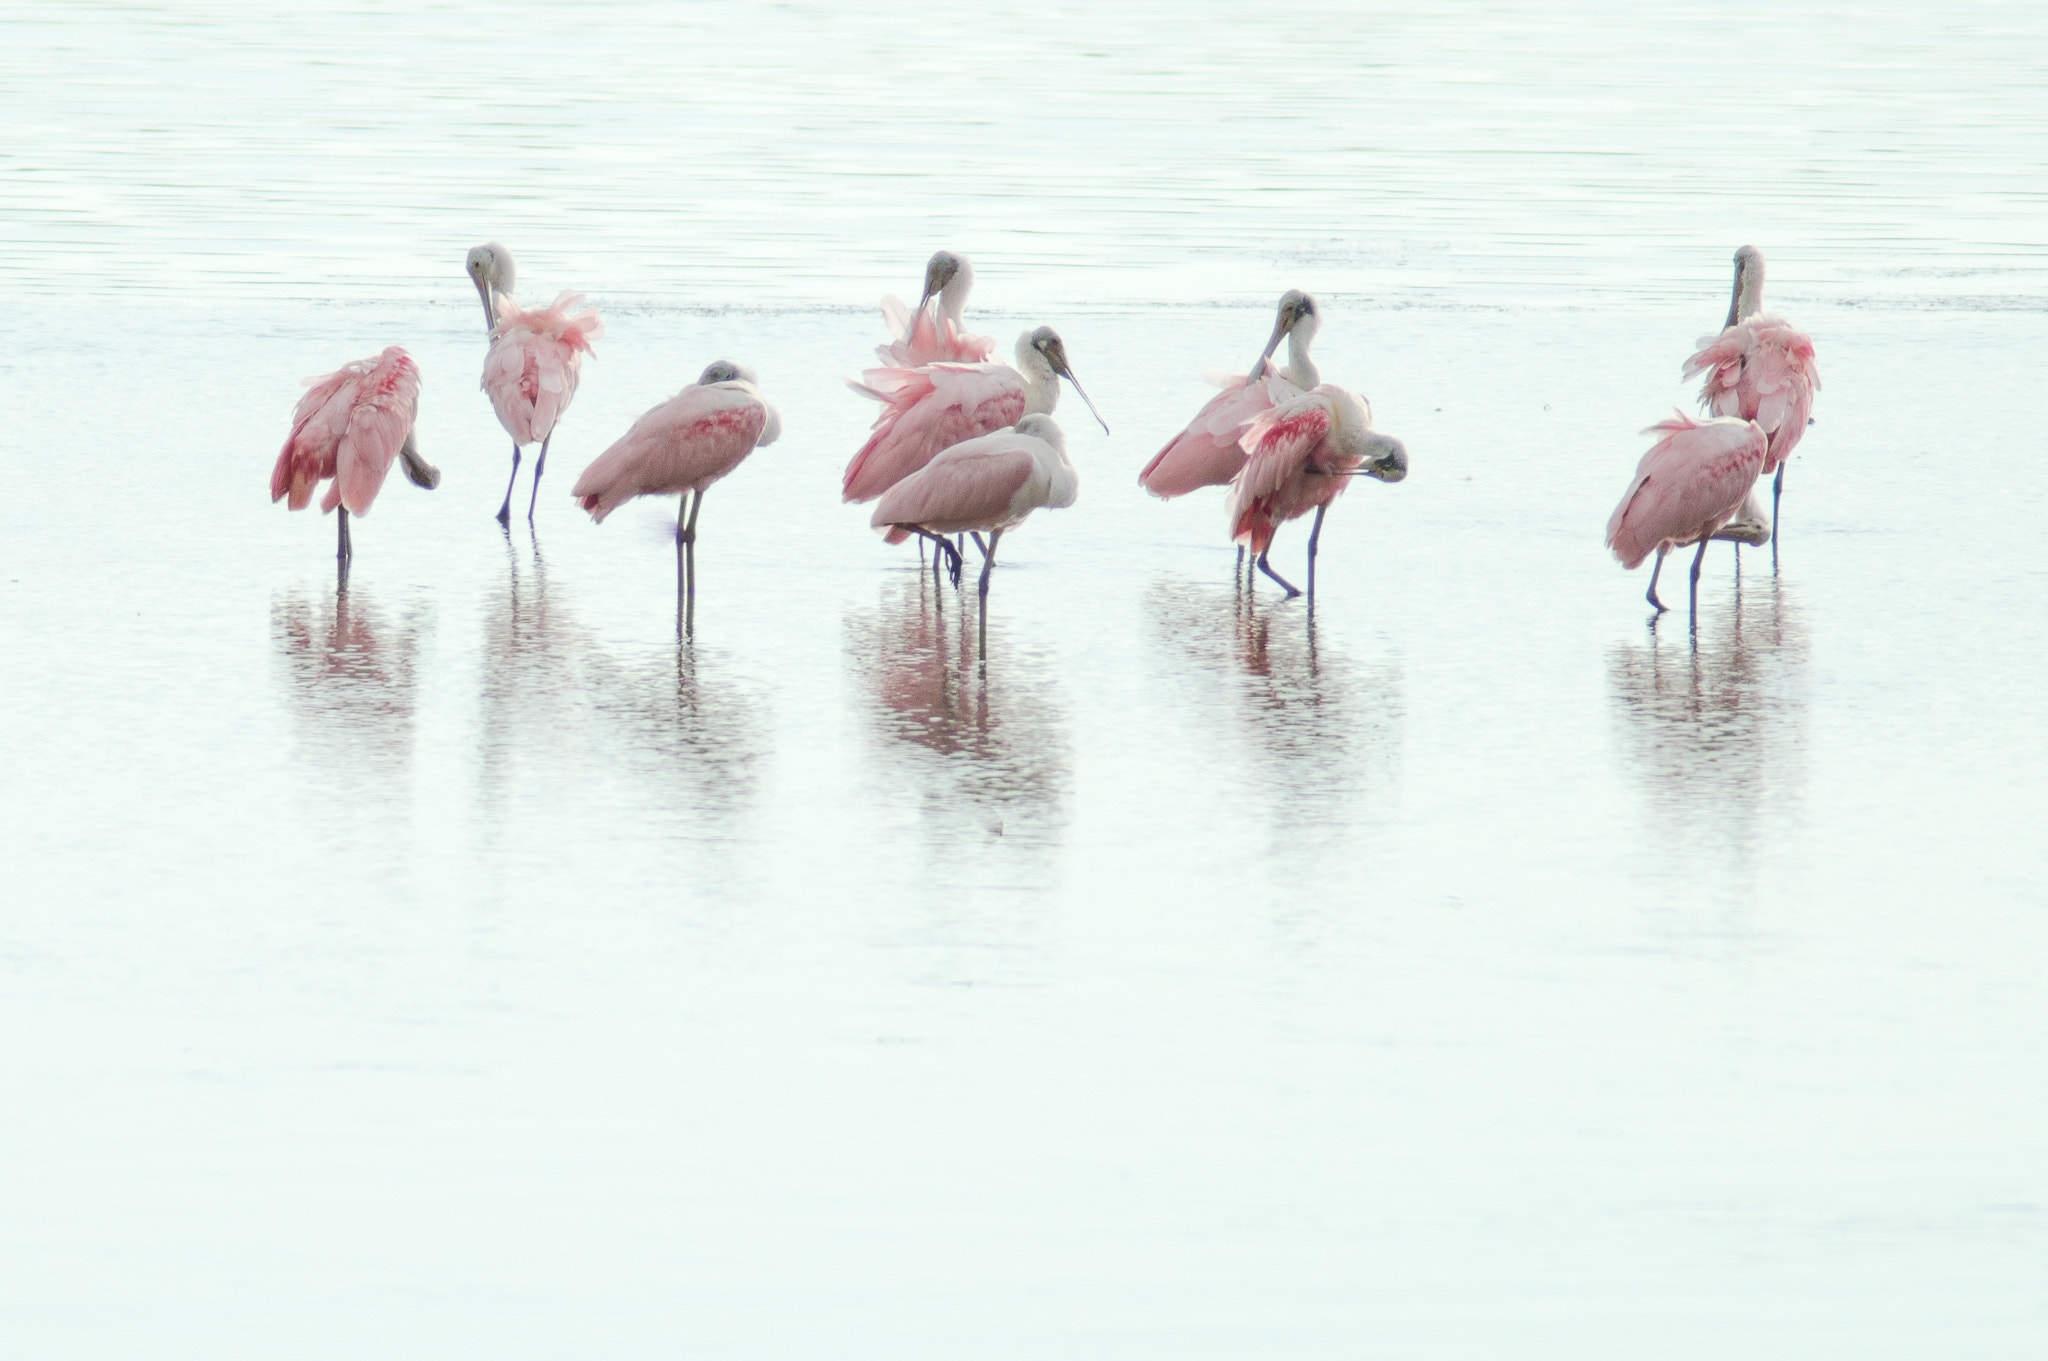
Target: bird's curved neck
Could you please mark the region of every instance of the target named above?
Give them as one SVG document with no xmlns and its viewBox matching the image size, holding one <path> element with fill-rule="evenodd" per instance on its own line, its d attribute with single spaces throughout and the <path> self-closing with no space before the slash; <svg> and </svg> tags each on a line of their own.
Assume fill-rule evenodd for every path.
<svg viewBox="0 0 2048 1361">
<path fill-rule="evenodd" d="M 1027 364 L 1023 370 L 1025 381 L 1025 403 L 1024 414 L 1041 414 L 1050 415 L 1056 408 L 1059 396 L 1059 378 L 1046 364 Z"/>
<path fill-rule="evenodd" d="M 1732 292 L 1730 308 L 1723 329 L 1735 325 L 1760 311 L 1763 288 L 1763 270 L 1754 264 L 1746 260 L 1737 270 Z"/>
<path fill-rule="evenodd" d="M 1278 370 L 1282 376 L 1297 387 L 1306 391 L 1319 385 L 1319 372 L 1310 356 L 1311 338 L 1296 330 L 1288 336 L 1288 362 Z"/>
</svg>

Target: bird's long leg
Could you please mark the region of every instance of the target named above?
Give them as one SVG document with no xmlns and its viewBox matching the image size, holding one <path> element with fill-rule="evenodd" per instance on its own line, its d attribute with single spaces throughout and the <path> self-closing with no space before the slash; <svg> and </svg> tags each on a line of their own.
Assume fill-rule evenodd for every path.
<svg viewBox="0 0 2048 1361">
<path fill-rule="evenodd" d="M 968 537 L 972 538 L 985 560 L 990 556 L 993 537 L 996 531 L 992 531 L 991 542 L 984 542 L 979 532 L 970 531 Z"/>
<path fill-rule="evenodd" d="M 1327 506 L 1318 506 L 1308 543 L 1307 564 L 1307 599 L 1309 607 L 1312 611 L 1315 595 L 1315 578 L 1319 536 Z"/>
<path fill-rule="evenodd" d="M 1234 589 L 1241 589 L 1245 583 L 1246 572 L 1245 549 L 1241 543 L 1236 546 L 1236 555 L 1233 579 Z"/>
<path fill-rule="evenodd" d="M 519 446 L 515 440 L 512 453 L 512 467 L 503 504 L 496 517 L 500 524 L 509 526 L 510 502 L 521 458 Z"/>
<path fill-rule="evenodd" d="M 345 587 L 352 560 L 352 547 L 348 522 L 349 516 L 345 507 L 339 507 L 338 512 L 338 543 L 337 552 L 338 574 L 338 585 Z"/>
<path fill-rule="evenodd" d="M 987 604 L 991 575 L 994 563 L 995 554 L 1001 531 L 996 529 L 990 533 L 989 539 L 984 549 L 984 565 L 980 575 L 978 589 L 979 600 L 978 621 L 978 655 L 985 660 L 986 656 Z M 978 533 L 975 537 L 978 545 L 980 541 Z"/>
<path fill-rule="evenodd" d="M 1300 590 L 1277 573 L 1271 566 L 1269 560 L 1271 543 L 1270 539 L 1265 549 L 1260 552 L 1256 560 L 1256 568 L 1285 589 L 1287 599 L 1291 599 L 1301 594 Z"/>
<path fill-rule="evenodd" d="M 1777 470 L 1773 485 L 1772 528 L 1771 539 L 1773 567 L 1777 566 L 1777 551 L 1779 531 L 1779 506 L 1786 467 L 1785 463 L 1781 461 Z"/>
<path fill-rule="evenodd" d="M 1702 537 L 1690 571 L 1690 618 L 1695 629 L 1697 624 L 1697 601 L 1698 583 L 1706 548 L 1711 539 L 1711 535 Z"/>
<path fill-rule="evenodd" d="M 697 520 L 705 493 L 700 486 L 693 498 L 687 522 L 681 533 L 686 566 L 685 619 L 685 631 L 687 637 L 693 631 L 695 578 L 694 559 Z"/>
<path fill-rule="evenodd" d="M 543 475 L 551 434 L 542 443 L 533 474 L 528 516 L 529 524 L 533 521 L 537 499 L 539 483 Z"/>
<path fill-rule="evenodd" d="M 1652 576 L 1646 596 L 1647 600 L 1660 615 L 1668 608 L 1663 605 L 1657 595 L 1656 587 L 1663 563 L 1668 552 L 1668 546 L 1659 546 Z"/>
</svg>

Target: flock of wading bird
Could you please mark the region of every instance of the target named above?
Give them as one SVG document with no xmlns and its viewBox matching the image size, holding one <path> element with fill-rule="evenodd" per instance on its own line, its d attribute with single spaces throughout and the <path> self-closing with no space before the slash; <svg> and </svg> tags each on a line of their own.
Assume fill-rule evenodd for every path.
<svg viewBox="0 0 2048 1361">
<path fill-rule="evenodd" d="M 1053 328 L 1040 326 L 1018 337 L 1015 368 L 992 360 L 994 341 L 966 332 L 961 318 L 974 276 L 966 258 L 943 250 L 931 257 L 917 307 L 886 297 L 881 306 L 891 337 L 853 388 L 883 405 L 870 436 L 846 467 L 841 492 L 846 503 L 876 502 L 870 523 L 892 544 L 916 537 L 933 545 L 932 569 L 960 584 L 967 538 L 980 550 L 981 640 L 986 641 L 986 601 L 1000 537 L 1038 510 L 1072 506 L 1079 483 L 1053 412 L 1065 377 L 1100 422 Z M 1679 413 L 1643 433 L 1658 435 L 1609 521 L 1605 543 L 1629 570 L 1656 555 L 1647 600 L 1662 614 L 1655 584 L 1669 550 L 1698 543 L 1690 575 L 1695 619 L 1701 563 L 1710 540 L 1772 546 L 1786 459 L 1808 426 L 1819 380 L 1811 338 L 1762 310 L 1763 258 L 1749 245 L 1736 252 L 1733 295 L 1724 327 L 1685 362 L 1684 377 L 1705 373 L 1701 422 Z M 1282 296 L 1271 336 L 1249 373 L 1216 379 L 1222 389 L 1139 473 L 1140 484 L 1162 499 L 1227 485 L 1229 522 L 1247 589 L 1261 571 L 1292 597 L 1301 594 L 1268 561 L 1276 527 L 1314 511 L 1306 558 L 1310 607 L 1323 515 L 1356 475 L 1398 483 L 1409 469 L 1402 442 L 1372 429 L 1369 404 L 1343 387 L 1322 382 L 1309 351 L 1322 317 L 1313 297 L 1296 289 Z M 598 523 L 632 497 L 677 494 L 678 628 L 693 628 L 697 523 L 706 490 L 780 435 L 780 420 L 747 367 L 718 359 L 680 393 L 648 411 L 579 475 L 570 492 Z M 325 479 L 322 511 L 338 511 L 339 578 L 345 586 L 352 555 L 348 518 L 367 514 L 395 460 L 418 487 L 435 488 L 441 473 L 420 456 L 413 433 L 420 374 L 402 347 L 309 381 L 272 474 L 272 496 L 302 510 Z M 536 309 L 516 302 L 514 260 L 493 242 L 470 250 L 465 266 L 484 305 L 489 340 L 480 383 L 513 443 L 511 475 L 497 520 L 509 526 L 522 449 L 537 444 L 527 516 L 532 521 L 551 437 L 577 391 L 582 360 L 603 330 L 598 314 L 571 291 Z M 1776 469 L 1768 516 L 1755 496 L 1759 477 Z M 1288 362 L 1272 364 L 1284 339 Z"/>
</svg>

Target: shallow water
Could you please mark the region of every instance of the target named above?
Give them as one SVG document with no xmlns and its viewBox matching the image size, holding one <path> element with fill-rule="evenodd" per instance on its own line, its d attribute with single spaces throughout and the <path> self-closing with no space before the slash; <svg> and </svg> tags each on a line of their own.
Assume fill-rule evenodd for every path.
<svg viewBox="0 0 2048 1361">
<path fill-rule="evenodd" d="M 0 1342 L 18 1355 L 2035 1355 L 2048 1338 L 2042 900 L 2048 573 L 2023 530 L 2043 517 L 2047 21 L 1997 6 L 1889 16 L 1858 8 L 1291 11 L 1289 24 L 1191 7 L 862 13 L 745 6 L 288 13 L 23 6 L 0 20 L 0 278 L 35 324 L 0 360 L 14 416 L 1 431 L 2 848 L 14 870 L 0 919 Z M 975 255 L 980 330 L 1056 324 L 1114 435 L 1062 405 L 1083 497 L 1005 538 L 981 665 L 973 612 L 833 495 L 872 409 L 841 386 L 881 336 L 871 305 L 942 243 Z M 1770 301 L 1815 335 L 1827 388 L 1788 476 L 1781 552 L 1711 553 L 1696 636 L 1600 552 L 1599 532 L 1692 343 L 1725 311 L 1727 256 L 1746 239 L 1769 255 Z M 1152 503 L 1133 474 L 1207 395 L 1200 372 L 1249 362 L 1286 285 L 1325 301 L 1317 359 L 1411 449 L 1408 481 L 1354 486 L 1325 528 L 1317 609 L 1233 590 L 1218 497 Z M 696 639 L 674 643 L 673 506 L 639 502 L 595 528 L 566 501 L 575 470 L 715 355 L 754 364 L 788 431 L 706 499 Z M 421 445 L 447 476 L 431 496 L 395 480 L 357 530 L 351 589 L 334 592 L 331 522 L 266 504 L 261 485 L 302 377 L 397 341 L 422 363 Z M 474 383 L 482 336 L 461 252 L 489 236 L 519 252 L 527 296 L 590 289 L 609 327 L 552 455 L 535 531 L 497 529 L 506 443 Z"/>
</svg>

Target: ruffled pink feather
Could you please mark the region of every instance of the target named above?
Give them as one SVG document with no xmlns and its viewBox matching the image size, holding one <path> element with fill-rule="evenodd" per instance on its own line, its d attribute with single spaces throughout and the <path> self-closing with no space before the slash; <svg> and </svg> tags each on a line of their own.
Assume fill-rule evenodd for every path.
<svg viewBox="0 0 2048 1361">
<path fill-rule="evenodd" d="M 958 443 L 1013 425 L 1023 416 L 1025 401 L 1023 376 L 1005 364 L 943 362 L 914 367 L 898 366 L 867 370 L 860 382 L 849 381 L 849 387 L 884 404 L 870 437 L 849 463 L 843 479 L 843 499 L 848 502 L 868 502 L 929 463 L 936 454 Z"/>
<path fill-rule="evenodd" d="M 592 352 L 592 342 L 602 335 L 602 321 L 596 309 L 583 307 L 583 294 L 565 291 L 546 307 L 525 309 L 510 297 L 500 297 L 491 346 L 484 365 L 481 386 L 489 395 L 499 420 L 518 445 L 547 440 L 576 393 L 583 356 Z"/>
<path fill-rule="evenodd" d="M 323 513 L 341 506 L 358 517 L 367 514 L 415 421 L 419 388 L 418 368 L 403 349 L 393 345 L 374 358 L 355 362 L 332 374 L 308 380 L 309 390 L 295 408 L 292 428 L 272 472 L 272 501 L 288 497 L 291 510 L 304 509 L 319 481 L 333 478 L 321 506 Z"/>
<path fill-rule="evenodd" d="M 1773 314 L 1758 313 L 1700 342 L 1700 349 L 1686 361 L 1682 377 L 1706 374 L 1700 396 L 1701 409 L 1716 415 L 1756 421 L 1767 436 L 1769 447 L 1764 472 L 1772 472 L 1803 438 L 1820 382 L 1812 339 Z"/>
<path fill-rule="evenodd" d="M 941 309 L 935 298 L 913 316 L 907 305 L 892 295 L 882 299 L 882 313 L 894 339 L 876 348 L 879 363 L 887 367 L 916 367 L 935 362 L 981 362 L 989 360 L 994 350 L 993 338 L 963 332 Z"/>
</svg>

